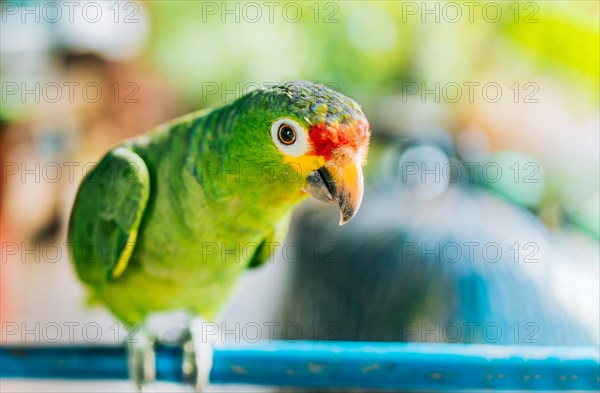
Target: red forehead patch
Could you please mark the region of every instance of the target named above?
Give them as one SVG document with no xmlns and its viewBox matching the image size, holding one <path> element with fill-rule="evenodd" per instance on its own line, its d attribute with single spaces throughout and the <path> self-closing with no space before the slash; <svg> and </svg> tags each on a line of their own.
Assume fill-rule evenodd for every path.
<svg viewBox="0 0 600 393">
<path fill-rule="evenodd" d="M 360 147 L 367 147 L 369 140 L 370 133 L 369 129 L 369 125 L 366 119 L 362 118 L 356 122 L 343 125 L 339 123 L 332 124 L 322 123 L 310 127 L 308 131 L 309 137 L 313 147 L 312 154 L 321 156 L 328 160 L 332 157 L 332 152 L 338 148 L 345 147 L 353 150 L 358 151 Z"/>
</svg>

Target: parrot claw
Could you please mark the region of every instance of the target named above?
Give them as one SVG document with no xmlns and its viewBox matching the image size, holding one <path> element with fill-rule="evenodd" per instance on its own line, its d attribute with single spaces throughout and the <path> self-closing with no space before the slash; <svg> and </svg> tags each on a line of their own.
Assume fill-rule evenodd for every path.
<svg viewBox="0 0 600 393">
<path fill-rule="evenodd" d="M 213 363 L 213 351 L 215 340 L 214 335 L 202 335 L 205 330 L 202 325 L 206 322 L 202 318 L 196 317 L 191 320 L 189 327 L 190 335 L 191 339 L 184 344 L 184 373 L 190 372 L 186 374 L 194 378 L 195 388 L 197 392 L 202 392 L 209 383 L 209 378 Z"/>
<path fill-rule="evenodd" d="M 141 332 L 136 339 L 132 340 L 129 344 L 129 367 L 130 375 L 136 385 L 139 392 L 142 392 L 144 387 L 156 381 L 156 365 L 155 346 L 156 338 L 151 336 L 145 332 Z"/>
</svg>

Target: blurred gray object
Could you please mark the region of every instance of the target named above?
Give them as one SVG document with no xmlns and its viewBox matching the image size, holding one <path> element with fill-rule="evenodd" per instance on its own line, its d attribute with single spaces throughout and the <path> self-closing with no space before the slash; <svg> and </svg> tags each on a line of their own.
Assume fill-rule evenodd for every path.
<svg viewBox="0 0 600 393">
<path fill-rule="evenodd" d="M 408 148 L 391 147 L 389 157 L 382 161 L 381 176 L 366 193 L 360 212 L 352 222 L 343 227 L 337 226 L 336 211 L 320 204 L 305 204 L 299 213 L 289 241 L 302 251 L 299 258 L 288 263 L 290 281 L 277 320 L 300 326 L 305 335 L 300 339 L 334 340 L 397 341 L 559 345 L 598 344 L 597 260 L 579 261 L 564 252 L 553 234 L 530 213 L 469 184 L 444 182 L 436 179 L 412 182 L 398 177 L 397 165 L 409 155 L 411 162 L 440 161 L 442 166 L 453 158 L 451 148 L 431 142 L 410 143 Z M 562 274 L 565 270 L 585 272 L 576 278 Z M 280 333 L 279 338 L 289 338 Z"/>
</svg>

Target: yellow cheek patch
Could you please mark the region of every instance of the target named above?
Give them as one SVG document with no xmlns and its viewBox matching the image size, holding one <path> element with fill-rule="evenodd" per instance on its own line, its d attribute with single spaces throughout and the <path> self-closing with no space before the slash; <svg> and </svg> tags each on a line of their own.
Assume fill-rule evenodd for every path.
<svg viewBox="0 0 600 393">
<path fill-rule="evenodd" d="M 325 165 L 325 161 L 323 157 L 310 155 L 305 155 L 297 157 L 283 155 L 283 161 L 287 164 L 294 168 L 296 172 L 304 178 L 312 171 L 316 170 Z"/>
</svg>

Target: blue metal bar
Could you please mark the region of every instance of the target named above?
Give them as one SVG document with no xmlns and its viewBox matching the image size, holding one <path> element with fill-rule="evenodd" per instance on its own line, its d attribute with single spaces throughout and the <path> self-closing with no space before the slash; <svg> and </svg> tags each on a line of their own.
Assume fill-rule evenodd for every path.
<svg viewBox="0 0 600 393">
<path fill-rule="evenodd" d="M 598 347 L 554 347 L 396 343 L 323 342 L 277 342 L 219 344 L 214 349 L 211 383 L 223 384 L 227 383 L 298 387 L 328 387 L 415 390 L 435 390 L 456 391 L 485 389 L 522 390 L 600 390 L 600 355 Z M 0 347 L 0 377 L 92 379 L 127 379 L 127 360 L 125 347 Z M 182 381 L 182 348 L 159 346 L 157 350 L 158 380 Z"/>
</svg>

